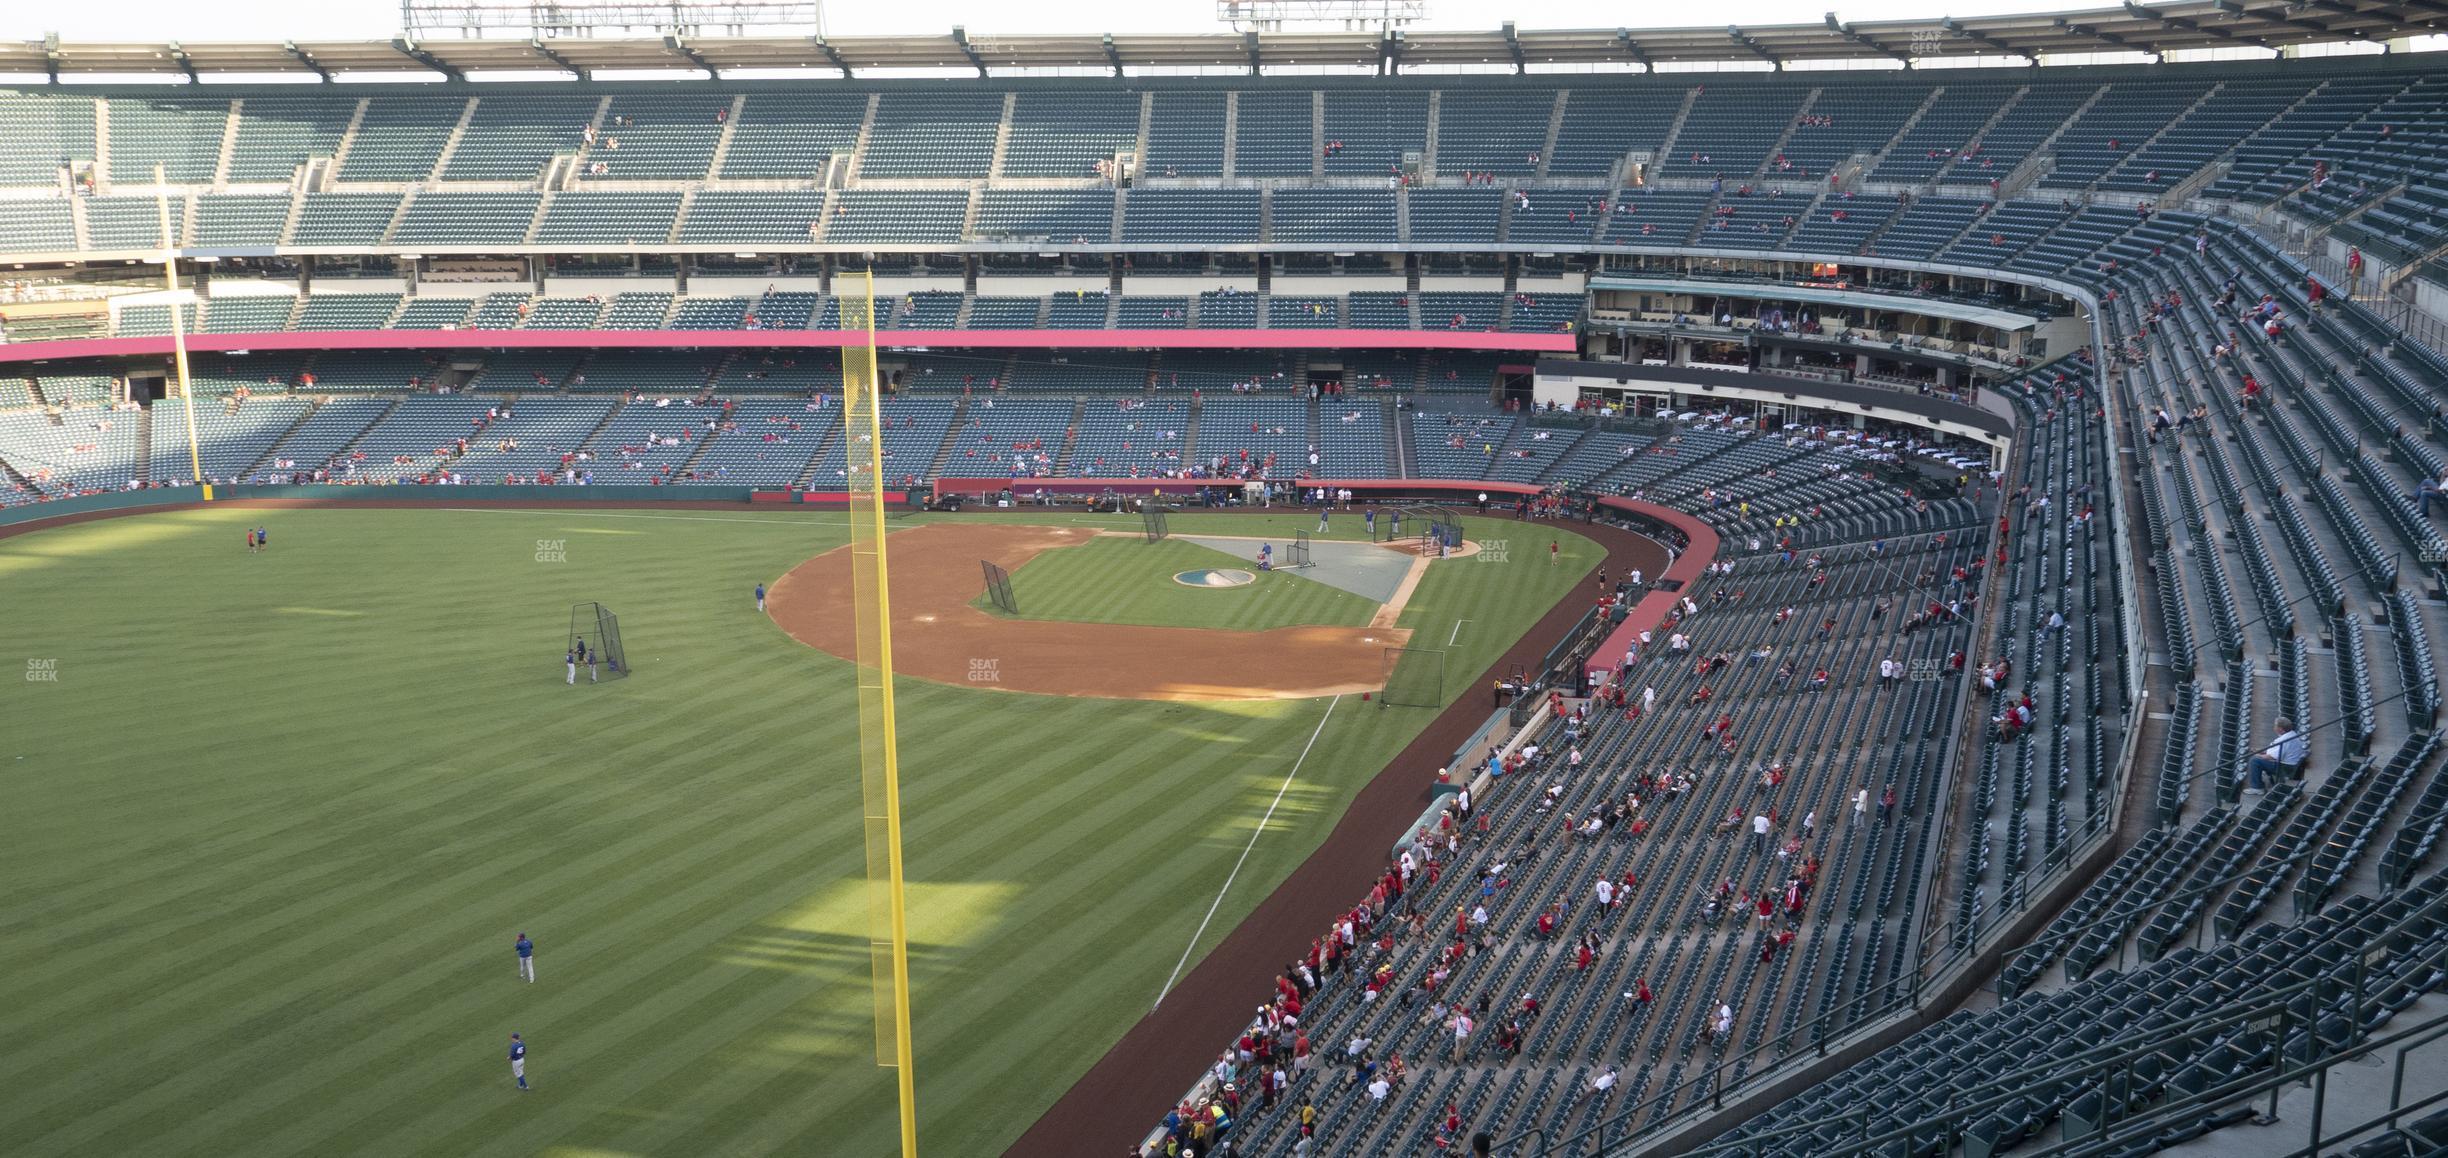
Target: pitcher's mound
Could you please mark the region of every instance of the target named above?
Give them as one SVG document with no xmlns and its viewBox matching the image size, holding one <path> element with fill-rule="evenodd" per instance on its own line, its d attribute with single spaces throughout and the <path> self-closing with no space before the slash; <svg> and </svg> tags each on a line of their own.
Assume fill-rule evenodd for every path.
<svg viewBox="0 0 2448 1158">
<path fill-rule="evenodd" d="M 1226 588 L 1244 586 L 1255 581 L 1256 576 L 1249 571 L 1236 569 L 1197 569 L 1175 573 L 1173 581 L 1187 586 L 1205 588 Z"/>
</svg>

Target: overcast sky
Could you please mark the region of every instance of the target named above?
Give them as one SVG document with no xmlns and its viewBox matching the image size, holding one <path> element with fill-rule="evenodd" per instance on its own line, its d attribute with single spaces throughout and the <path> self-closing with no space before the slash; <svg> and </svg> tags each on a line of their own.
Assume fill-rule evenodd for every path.
<svg viewBox="0 0 2448 1158">
<path fill-rule="evenodd" d="M 35 40 L 52 31 L 69 40 L 103 41 L 384 39 L 403 27 L 398 0 L 99 0 L 67 5 L 16 0 L 0 4 L 0 39 Z M 1036 32 L 1191 32 L 1223 30 L 1213 0 L 1073 0 L 1025 5 L 977 0 L 897 0 L 891 3 L 836 3 L 828 6 L 827 31 L 836 35 L 939 34 L 958 24 L 979 35 Z M 1560 0 L 1428 0 L 1430 20 L 1414 27 L 1426 29 L 1493 29 L 1509 18 L 1522 28 L 1665 27 L 1818 22 L 1830 8 L 1829 0 L 1753 0 L 1721 6 L 1565 3 Z M 1842 20 L 1871 20 L 2104 7 L 2101 0 L 1844 0 L 1833 7 Z"/>
</svg>

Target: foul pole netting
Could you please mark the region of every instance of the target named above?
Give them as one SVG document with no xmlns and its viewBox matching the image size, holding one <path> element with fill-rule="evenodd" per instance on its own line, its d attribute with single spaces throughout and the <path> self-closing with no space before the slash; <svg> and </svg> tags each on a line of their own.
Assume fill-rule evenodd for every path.
<svg viewBox="0 0 2448 1158">
<path fill-rule="evenodd" d="M 849 493 L 859 715 L 859 741 L 868 883 L 871 966 L 878 1065 L 896 1070 L 903 1156 L 914 1158 L 916 1148 L 907 936 L 899 802 L 885 517 L 886 496 L 880 451 L 882 385 L 876 362 L 874 303 L 871 272 L 837 279 L 841 329 L 855 338 L 842 346 L 845 448 Z"/>
</svg>

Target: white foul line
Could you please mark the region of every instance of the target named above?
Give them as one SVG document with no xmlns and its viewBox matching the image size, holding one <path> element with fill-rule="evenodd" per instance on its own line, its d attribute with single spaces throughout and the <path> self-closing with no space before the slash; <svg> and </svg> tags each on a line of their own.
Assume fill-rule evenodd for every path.
<svg viewBox="0 0 2448 1158">
<path fill-rule="evenodd" d="M 1159 1005 L 1181 973 L 1189 956 L 1211 921 L 1221 902 L 1275 811 L 1341 698 L 1338 693 L 1330 702 L 1329 707 L 1280 786 L 1264 816 L 1253 831 L 1250 840 L 1184 951 L 1182 956 L 1151 1006 L 1151 1010 Z"/>
<path fill-rule="evenodd" d="M 1467 620 L 1457 620 L 1454 626 L 1453 631 L 1449 636 L 1449 647 L 1454 645 L 1456 639 L 1458 639 L 1458 632 L 1461 625 L 1468 622 Z"/>
</svg>

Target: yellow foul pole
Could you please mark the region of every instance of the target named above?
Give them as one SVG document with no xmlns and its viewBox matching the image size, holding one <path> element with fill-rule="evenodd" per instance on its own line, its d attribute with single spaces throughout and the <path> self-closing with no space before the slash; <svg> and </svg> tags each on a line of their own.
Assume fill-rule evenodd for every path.
<svg viewBox="0 0 2448 1158">
<path fill-rule="evenodd" d="M 169 325 L 172 338 L 176 378 L 185 413 L 192 477 L 201 488 L 203 500 L 213 500 L 213 491 L 201 468 L 187 352 L 176 268 L 177 246 L 169 215 L 164 167 L 158 163 L 154 167 L 158 221 L 166 286 L 169 293 Z"/>
<path fill-rule="evenodd" d="M 917 1151 L 907 929 L 899 793 L 885 521 L 888 488 L 881 458 L 881 383 L 876 360 L 872 272 L 862 272 L 859 293 L 841 295 L 843 328 L 857 333 L 861 341 L 843 346 L 844 422 L 851 501 L 851 555 L 857 635 L 862 777 L 870 900 L 870 939 L 878 1065 L 895 1069 L 902 1158 L 915 1158 Z"/>
</svg>

